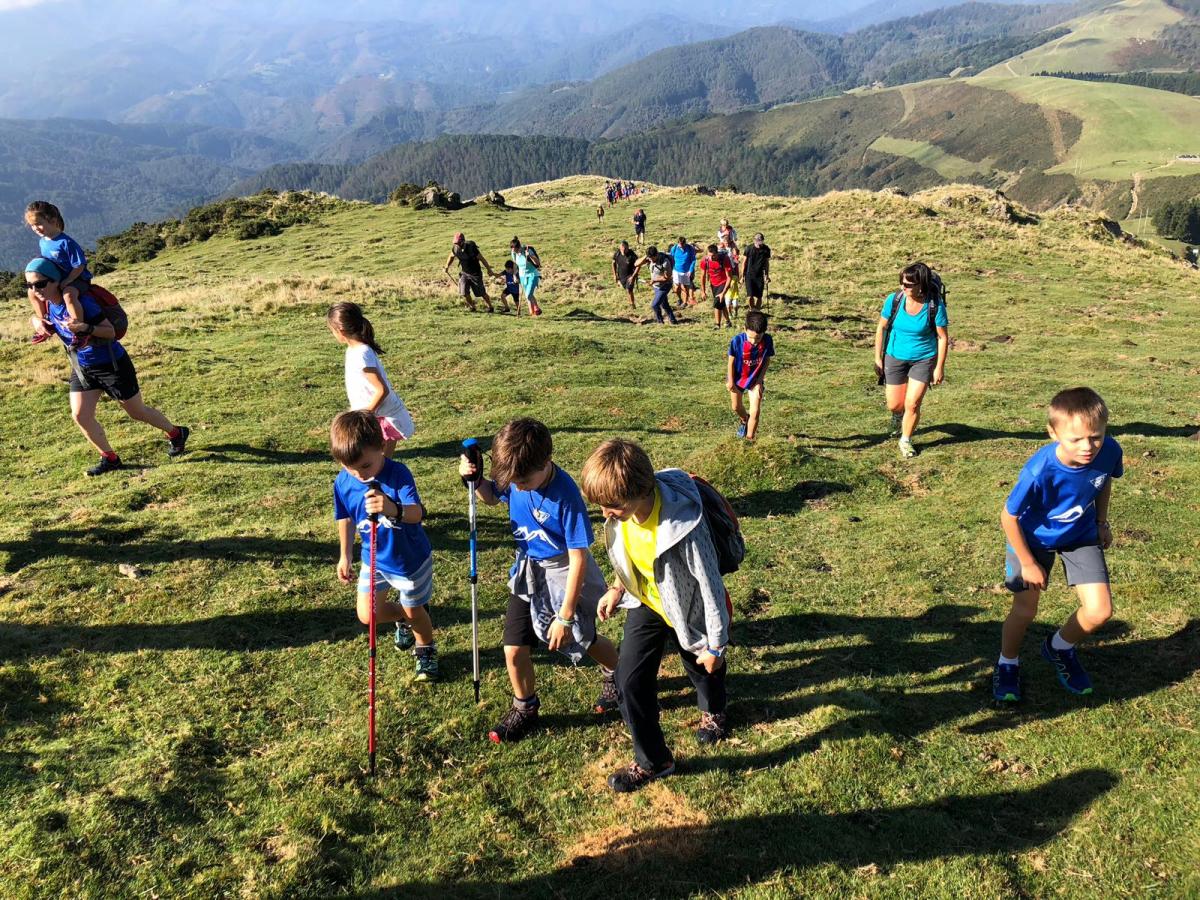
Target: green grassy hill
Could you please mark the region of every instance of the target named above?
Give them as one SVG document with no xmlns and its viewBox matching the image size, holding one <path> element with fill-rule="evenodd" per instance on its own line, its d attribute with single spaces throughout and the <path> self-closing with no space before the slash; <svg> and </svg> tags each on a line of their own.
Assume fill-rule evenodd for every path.
<svg viewBox="0 0 1200 900">
<path fill-rule="evenodd" d="M 1064 210 L 1018 225 L 1006 204 L 979 188 L 941 188 L 908 197 L 849 192 L 811 200 L 656 189 L 644 198 L 651 240 L 710 235 L 724 215 L 744 234 L 761 227 L 776 252 L 772 325 L 777 351 L 759 443 L 737 443 L 722 381 L 728 333 L 713 333 L 702 308 L 674 331 L 646 324 L 646 293 L 632 316 L 606 274 L 614 243 L 628 233 L 626 204 L 595 224 L 599 179 L 577 178 L 508 191 L 514 211 L 479 206 L 451 214 L 349 203 L 258 241 L 215 236 L 106 277 L 132 313 L 129 340 L 147 399 L 194 429 L 188 455 L 168 462 L 161 441 L 104 402 L 100 414 L 130 468 L 96 483 L 81 475 L 92 456 L 68 417 L 63 354 L 27 345 L 22 304 L 12 304 L 0 330 L 0 479 L 0 790 L 0 891 L 7 897 L 215 896 L 613 897 L 635 881 L 643 896 L 1050 896 L 1087 888 L 1099 895 L 1195 896 L 1200 772 L 1200 602 L 1197 598 L 1200 468 L 1196 453 L 1195 274 L 1160 253 L 1115 239 L 1091 213 Z M 493 747 L 483 736 L 510 701 L 499 643 L 511 542 L 496 510 L 481 513 L 482 704 L 471 703 L 465 495 L 454 469 L 457 444 L 520 414 L 540 415 L 555 433 L 556 459 L 572 474 L 601 439 L 622 433 L 642 440 L 659 466 L 680 465 L 717 483 L 741 513 L 750 555 L 728 582 L 736 612 L 730 682 L 733 740 L 701 750 L 690 737 L 698 715 L 677 662 L 667 662 L 662 703 L 680 774 L 636 796 L 613 799 L 603 777 L 631 753 L 624 727 L 586 712 L 599 677 L 537 655 L 546 732 L 517 746 Z M 381 650 L 380 776 L 364 778 L 366 643 L 347 588 L 337 583 L 326 428 L 344 404 L 341 351 L 323 326 L 326 306 L 341 298 L 363 302 L 378 331 L 390 377 L 413 411 L 418 433 L 402 450 L 428 507 L 444 682 L 424 688 L 411 682 L 411 659 Z M 1024 460 L 1043 442 L 1044 403 L 1057 389 L 1086 381 L 1106 396 L 1128 469 L 1113 493 L 1115 621 L 1082 652 L 1098 688 L 1084 701 L 1062 693 L 1034 647 L 1074 605 L 1057 574 L 1027 648 L 1027 699 L 1018 711 L 992 710 L 987 681 L 1006 607 L 998 510 Z M 919 256 L 938 266 L 952 289 L 949 380 L 928 398 L 915 461 L 898 459 L 870 366 L 869 338 L 900 266 Z M 464 230 L 496 264 L 513 233 L 540 248 L 547 267 L 541 320 L 462 312 L 440 272 L 453 231 Z"/>
</svg>

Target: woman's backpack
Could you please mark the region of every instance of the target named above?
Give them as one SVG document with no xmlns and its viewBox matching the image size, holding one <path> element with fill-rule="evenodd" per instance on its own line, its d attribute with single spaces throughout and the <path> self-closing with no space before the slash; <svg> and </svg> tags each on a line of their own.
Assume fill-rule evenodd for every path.
<svg viewBox="0 0 1200 900">
<path fill-rule="evenodd" d="M 98 302 L 105 317 L 113 327 L 115 332 L 113 340 L 121 340 L 125 335 L 128 328 L 128 316 L 121 305 L 117 297 L 103 287 L 93 283 L 89 287 L 86 293 Z"/>
</svg>

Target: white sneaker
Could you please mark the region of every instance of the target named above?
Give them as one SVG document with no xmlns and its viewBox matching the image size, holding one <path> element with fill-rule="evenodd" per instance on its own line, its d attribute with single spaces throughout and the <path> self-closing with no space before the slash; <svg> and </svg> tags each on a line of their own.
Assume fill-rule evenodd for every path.
<svg viewBox="0 0 1200 900">
<path fill-rule="evenodd" d="M 911 459 L 916 455 L 916 451 L 910 439 L 906 438 L 901 438 L 898 443 L 898 446 L 901 457 L 905 459 Z"/>
</svg>

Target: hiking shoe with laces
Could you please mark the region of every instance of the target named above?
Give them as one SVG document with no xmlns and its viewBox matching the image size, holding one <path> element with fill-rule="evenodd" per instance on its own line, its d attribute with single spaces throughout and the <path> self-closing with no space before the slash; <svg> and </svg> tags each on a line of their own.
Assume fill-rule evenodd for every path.
<svg viewBox="0 0 1200 900">
<path fill-rule="evenodd" d="M 432 647 L 417 647 L 414 652 L 416 658 L 415 671 L 415 680 L 423 682 L 429 682 L 437 680 L 439 675 L 439 667 L 436 649 Z"/>
<path fill-rule="evenodd" d="M 703 712 L 700 723 L 696 731 L 697 741 L 702 745 L 711 745 L 715 744 L 727 736 L 728 732 L 726 725 L 726 714 Z"/>
<path fill-rule="evenodd" d="M 86 474 L 91 477 L 99 476 L 111 471 L 122 469 L 122 464 L 119 459 L 110 459 L 105 456 L 101 456 L 99 462 L 94 466 L 86 470 Z"/>
<path fill-rule="evenodd" d="M 644 769 L 634 761 L 626 769 L 608 776 L 607 783 L 612 790 L 619 793 L 630 793 L 638 790 L 653 780 L 672 775 L 675 770 L 675 763 L 671 761 L 652 771 Z"/>
<path fill-rule="evenodd" d="M 898 445 L 900 456 L 905 459 L 911 459 L 916 455 L 916 451 L 910 439 L 901 438 Z"/>
<path fill-rule="evenodd" d="M 993 696 L 995 701 L 1012 703 L 1019 702 L 1021 698 L 1019 671 L 1019 665 L 997 663 L 994 669 L 992 677 Z"/>
<path fill-rule="evenodd" d="M 179 426 L 179 434 L 174 438 L 168 440 L 169 446 L 167 452 L 169 457 L 175 457 L 181 455 L 185 450 L 186 443 L 190 434 L 190 429 L 185 426 Z"/>
<path fill-rule="evenodd" d="M 615 681 L 615 672 L 603 675 L 601 691 L 593 703 L 593 710 L 598 714 L 605 714 L 618 708 L 618 699 Z"/>
<path fill-rule="evenodd" d="M 747 434 L 748 428 L 748 422 L 744 421 L 740 421 L 737 430 L 737 438 L 745 438 Z"/>
<path fill-rule="evenodd" d="M 527 708 L 523 708 L 513 705 L 505 714 L 500 721 L 488 734 L 489 739 L 494 743 L 517 742 L 536 726 L 539 714 L 537 705 Z"/>
<path fill-rule="evenodd" d="M 30 344 L 36 345 L 44 342 L 49 339 L 50 335 L 44 332 L 35 332 L 30 339 Z"/>
<path fill-rule="evenodd" d="M 1093 689 L 1089 675 L 1078 661 L 1076 649 L 1059 650 L 1052 648 L 1052 640 L 1049 636 L 1044 642 L 1041 649 L 1041 656 L 1055 666 L 1057 677 L 1061 685 L 1073 694 L 1082 695 L 1091 694 Z"/>
<path fill-rule="evenodd" d="M 901 434 L 904 414 L 902 412 L 898 413 L 893 412 L 891 415 L 891 424 L 888 437 L 899 437 Z"/>
<path fill-rule="evenodd" d="M 399 651 L 407 651 L 412 649 L 415 645 L 415 637 L 410 627 L 406 623 L 396 622 L 394 638 L 394 646 Z"/>
</svg>

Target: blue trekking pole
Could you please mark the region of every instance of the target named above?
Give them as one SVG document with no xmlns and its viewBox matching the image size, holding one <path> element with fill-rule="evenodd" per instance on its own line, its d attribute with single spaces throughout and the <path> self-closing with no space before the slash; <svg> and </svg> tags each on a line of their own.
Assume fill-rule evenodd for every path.
<svg viewBox="0 0 1200 900">
<path fill-rule="evenodd" d="M 374 777 L 376 769 L 376 716 L 375 712 L 376 698 L 376 559 L 377 546 L 378 513 L 372 513 L 368 516 L 370 521 L 369 544 L 369 624 L 369 681 L 368 704 L 368 740 L 369 774 Z M 370 489 L 378 492 L 380 488 L 378 481 L 371 480 Z"/>
<path fill-rule="evenodd" d="M 478 628 L 477 581 L 477 529 L 476 520 L 477 504 L 475 487 L 482 475 L 483 457 L 476 438 L 469 438 L 462 442 L 463 451 L 468 461 L 475 465 L 476 470 L 475 479 L 461 478 L 468 491 L 469 527 L 469 579 L 470 583 L 473 675 L 475 702 L 480 700 L 480 672 Z"/>
</svg>

